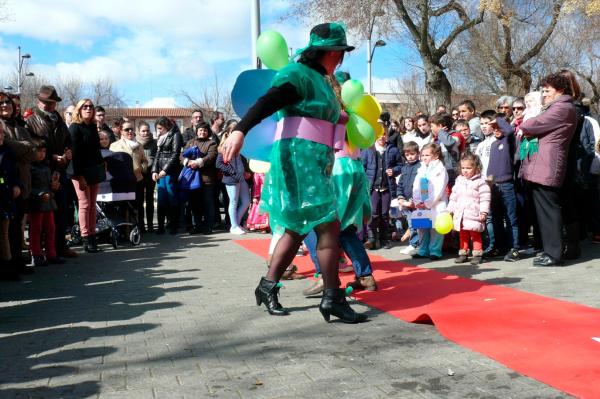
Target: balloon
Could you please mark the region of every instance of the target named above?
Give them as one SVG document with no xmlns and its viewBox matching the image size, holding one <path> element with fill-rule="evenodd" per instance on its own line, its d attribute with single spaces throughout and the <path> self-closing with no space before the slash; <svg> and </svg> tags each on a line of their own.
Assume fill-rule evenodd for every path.
<svg viewBox="0 0 600 399">
<path fill-rule="evenodd" d="M 232 105 L 234 110 L 238 116 L 242 117 L 246 114 L 248 110 L 260 97 L 266 93 L 271 86 L 271 83 L 277 71 L 267 69 L 244 70 L 237 78 L 231 94 Z"/>
<path fill-rule="evenodd" d="M 439 234 L 444 235 L 452 231 L 454 225 L 452 216 L 448 212 L 443 212 L 436 216 L 434 225 L 435 229 Z"/>
<path fill-rule="evenodd" d="M 348 139 L 351 145 L 356 146 L 363 149 L 371 147 L 375 141 L 375 133 L 373 129 L 368 122 L 361 117 L 353 113 L 349 114 L 349 120 L 346 126 L 347 128 Z"/>
<path fill-rule="evenodd" d="M 270 160 L 270 155 L 276 130 L 276 126 L 277 122 L 274 114 L 270 117 L 265 119 L 260 123 L 251 129 L 245 137 L 243 146 L 240 153 L 247 158 L 267 162 Z"/>
<path fill-rule="evenodd" d="M 270 168 L 270 163 L 253 159 L 249 159 L 249 166 L 250 170 L 256 173 L 262 173 L 264 174 L 268 172 Z"/>
<path fill-rule="evenodd" d="M 377 121 L 379 118 L 382 111 L 381 105 L 379 103 L 372 95 L 364 94 L 353 110 L 357 114 L 367 121 L 370 124 L 374 131 L 379 131 L 379 125 Z"/>
<path fill-rule="evenodd" d="M 363 84 L 359 81 L 355 79 L 350 79 L 345 82 L 342 86 L 341 93 L 342 100 L 346 106 L 349 110 L 353 110 L 358 103 L 362 97 L 364 93 L 364 88 Z"/>
<path fill-rule="evenodd" d="M 375 135 L 376 139 L 378 139 L 383 136 L 383 135 L 385 132 L 385 130 L 383 126 L 379 123 L 377 123 L 377 128 L 375 131 Z"/>
<path fill-rule="evenodd" d="M 288 48 L 286 41 L 282 35 L 275 31 L 269 30 L 262 33 L 257 40 L 257 54 L 266 67 L 277 71 L 289 63 Z"/>
</svg>

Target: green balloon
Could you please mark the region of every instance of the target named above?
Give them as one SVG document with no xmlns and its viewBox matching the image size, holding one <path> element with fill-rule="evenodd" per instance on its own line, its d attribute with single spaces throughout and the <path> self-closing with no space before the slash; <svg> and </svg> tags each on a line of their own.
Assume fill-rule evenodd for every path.
<svg viewBox="0 0 600 399">
<path fill-rule="evenodd" d="M 375 142 L 375 133 L 373 129 L 369 123 L 361 117 L 356 114 L 350 113 L 349 120 L 346 126 L 347 129 L 348 139 L 351 144 L 362 149 L 370 148 Z"/>
<path fill-rule="evenodd" d="M 356 107 L 362 98 L 364 91 L 364 87 L 362 83 L 358 80 L 354 79 L 350 79 L 342 85 L 341 94 L 342 99 L 347 109 L 352 110 Z"/>
<path fill-rule="evenodd" d="M 270 30 L 268 31 L 262 32 L 257 41 L 257 54 L 264 65 L 273 70 L 278 70 L 287 65 L 289 61 L 288 52 L 288 48 L 285 38 L 278 32 Z"/>
</svg>

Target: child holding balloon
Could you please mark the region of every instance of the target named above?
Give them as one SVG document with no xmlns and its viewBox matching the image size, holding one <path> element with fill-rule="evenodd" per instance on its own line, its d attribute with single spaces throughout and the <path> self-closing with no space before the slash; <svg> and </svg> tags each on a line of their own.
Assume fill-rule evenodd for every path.
<svg viewBox="0 0 600 399">
<path fill-rule="evenodd" d="M 442 160 L 442 151 L 439 145 L 430 142 L 422 148 L 420 157 L 421 165 L 417 173 L 413 187 L 413 195 L 412 204 L 417 210 L 413 212 L 412 221 L 418 232 L 421 244 L 417 253 L 412 255 L 413 258 L 429 258 L 433 260 L 441 259 L 442 253 L 443 235 L 439 234 L 432 226 L 432 221 L 436 219 L 436 215 L 446 211 L 447 198 L 446 189 L 448 182 L 448 174 Z"/>
<path fill-rule="evenodd" d="M 484 232 L 486 219 L 489 212 L 491 200 L 491 190 L 485 179 L 481 178 L 482 163 L 478 156 L 470 152 L 467 152 L 461 156 L 460 167 L 461 174 L 457 179 L 453 188 L 447 210 L 453 214 L 454 229 L 460 232 L 460 242 L 459 257 L 455 259 L 455 263 L 464 263 L 468 261 L 469 247 L 472 240 L 473 246 L 471 265 L 477 265 L 482 262 L 483 250 L 481 231 Z"/>
</svg>

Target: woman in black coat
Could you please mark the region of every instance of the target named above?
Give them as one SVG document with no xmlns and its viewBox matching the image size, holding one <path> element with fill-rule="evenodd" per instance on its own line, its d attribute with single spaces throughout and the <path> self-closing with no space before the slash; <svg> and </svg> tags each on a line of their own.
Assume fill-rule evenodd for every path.
<svg viewBox="0 0 600 399">
<path fill-rule="evenodd" d="M 99 183 L 105 180 L 105 165 L 102 157 L 99 137 L 96 126 L 94 105 L 90 99 L 84 99 L 79 101 L 73 113 L 73 121 L 69 128 L 72 148 L 71 177 L 79 203 L 79 221 L 81 236 L 84 243 L 84 251 L 92 253 L 99 252 L 96 239 L 96 197 L 98 193 Z"/>
<path fill-rule="evenodd" d="M 165 217 L 168 217 L 168 225 L 170 234 L 176 234 L 178 225 L 179 215 L 178 177 L 181 170 L 180 155 L 183 144 L 183 138 L 176 124 L 166 117 L 159 117 L 155 123 L 155 127 L 158 133 L 157 148 L 156 156 L 152 170 L 152 177 L 153 181 L 157 182 L 157 209 L 158 227 L 157 234 L 164 234 L 165 230 Z"/>
</svg>

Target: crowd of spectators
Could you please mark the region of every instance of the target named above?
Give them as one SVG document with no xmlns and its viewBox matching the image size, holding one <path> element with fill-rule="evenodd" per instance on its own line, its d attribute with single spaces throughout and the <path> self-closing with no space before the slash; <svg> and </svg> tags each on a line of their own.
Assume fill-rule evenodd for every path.
<svg viewBox="0 0 600 399">
<path fill-rule="evenodd" d="M 174 121 L 166 117 L 159 117 L 152 126 L 142 120 L 135 123 L 123 117 L 107 122 L 106 109 L 87 98 L 58 110 L 62 100 L 54 87 L 45 85 L 39 89 L 36 106 L 22 115 L 18 96 L 0 91 L 0 279 L 18 280 L 22 274 L 35 273 L 35 267 L 61 264 L 78 255 L 75 246 L 80 244 L 87 253 L 100 253 L 98 220 L 99 198 L 105 199 L 102 185 L 110 191 L 110 201 L 123 202 L 130 206 L 131 212 L 114 216 L 128 218 L 141 234 L 176 234 L 184 230 L 191 234 L 210 234 L 216 230 L 229 229 L 232 234 L 245 234 L 246 217 L 254 178 L 260 179 L 260 174 L 252 175 L 245 158 L 229 164 L 218 163 L 219 142 L 235 127 L 236 120 L 225 121 L 223 112 L 213 112 L 209 123 L 200 109 L 192 111 L 190 126 L 182 132 Z M 252 231 L 269 231 L 268 223 L 257 223 L 250 223 Z M 254 200 L 254 219 L 264 220 L 265 216 L 258 212 L 259 193 Z M 225 218 L 220 211 L 224 207 Z"/>
<path fill-rule="evenodd" d="M 600 244 L 600 127 L 571 72 L 564 70 L 546 77 L 538 90 L 519 98 L 504 95 L 496 101 L 496 109 L 478 111 L 473 101 L 465 100 L 447 112 L 443 105 L 431 117 L 422 113 L 394 119 L 385 111 L 380 117 L 386 133 L 361 154 L 371 192 L 372 216 L 360 234 L 367 249 L 390 248 L 399 240 L 407 244 L 400 252 L 417 257 L 440 258 L 444 249 L 459 250 L 458 263 L 471 257 L 474 264 L 499 256 L 509 262 L 536 255 L 533 261 L 538 266 L 562 265 L 564 260 L 580 257 L 580 241 L 588 237 Z M 172 119 L 159 117 L 152 126 L 142 121 L 135 123 L 122 118 L 106 123 L 106 110 L 89 99 L 64 107 L 61 115 L 57 109 L 62 100 L 52 85 L 40 87 L 35 108 L 22 114 L 18 96 L 0 91 L 0 278 L 13 280 L 49 264 L 59 264 L 79 255 L 74 249 L 73 226 L 77 226 L 85 252 L 101 252 L 96 232 L 96 203 L 100 184 L 120 173 L 107 169 L 107 159 L 116 153 L 129 159 L 134 223 L 142 234 L 207 234 L 226 229 L 237 236 L 252 231 L 269 231 L 268 216 L 260 212 L 260 193 L 265 174 L 250 169 L 248 160 L 241 156 L 225 164 L 220 153 L 227 136 L 235 128 L 236 120 L 225 120 L 222 112 L 214 112 L 207 122 L 201 109 L 193 110 L 189 126 L 182 131 Z M 456 233 L 441 237 L 414 217 L 416 211 L 453 212 Z M 479 213 L 460 204 L 463 198 L 480 205 Z"/>
</svg>

